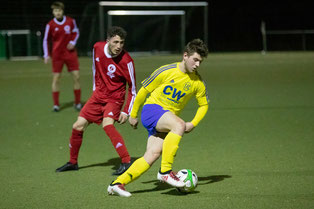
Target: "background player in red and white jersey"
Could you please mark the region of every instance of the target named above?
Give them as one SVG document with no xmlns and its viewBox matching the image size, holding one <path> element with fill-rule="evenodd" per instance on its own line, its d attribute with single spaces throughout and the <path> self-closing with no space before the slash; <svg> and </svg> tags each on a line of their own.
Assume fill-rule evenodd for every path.
<svg viewBox="0 0 314 209">
<path fill-rule="evenodd" d="M 73 87 L 74 91 L 74 95 L 75 99 L 74 104 L 75 109 L 80 110 L 82 106 L 80 101 L 81 99 L 81 91 L 79 79 L 79 65 L 77 53 L 75 46 L 77 42 L 79 35 L 79 29 L 77 28 L 76 21 L 68 16 L 64 16 L 64 4 L 61 2 L 54 2 L 51 6 L 52 11 L 54 18 L 46 25 L 44 38 L 43 42 L 44 58 L 44 62 L 47 64 L 50 58 L 50 53 L 52 58 L 52 72 L 53 76 L 52 83 L 52 92 L 53 100 L 54 104 L 53 109 L 57 113 L 60 109 L 59 99 L 60 85 L 60 81 L 62 69 L 64 64 L 66 64 L 68 70 L 71 74 L 73 79 L 74 85 Z M 49 43 L 50 41 L 53 49 L 49 50 Z"/>
<path fill-rule="evenodd" d="M 128 52 L 123 49 L 127 32 L 121 27 L 114 26 L 108 30 L 106 42 L 98 42 L 94 45 L 93 52 L 93 93 L 82 109 L 76 121 L 73 125 L 72 134 L 70 138 L 70 160 L 64 165 L 55 171 L 60 172 L 70 170 L 78 170 L 78 155 L 83 137 L 83 133 L 90 123 L 102 124 L 102 126 L 105 132 L 110 139 L 121 159 L 120 167 L 112 174 L 117 175 L 121 175 L 131 164 L 131 159 L 123 139 L 119 132 L 116 129 L 114 125 L 115 121 L 117 121 L 121 124 L 125 123 L 132 108 L 136 94 L 136 85 L 134 63 Z M 125 102 L 126 89 L 129 92 Z M 123 110 L 122 109 L 124 102 L 125 104 Z"/>
</svg>

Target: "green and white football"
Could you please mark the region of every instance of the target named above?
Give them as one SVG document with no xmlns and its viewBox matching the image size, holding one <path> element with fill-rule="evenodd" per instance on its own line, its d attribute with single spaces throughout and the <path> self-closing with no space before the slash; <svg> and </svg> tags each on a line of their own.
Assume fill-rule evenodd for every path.
<svg viewBox="0 0 314 209">
<path fill-rule="evenodd" d="M 179 192 L 186 193 L 188 193 L 194 191 L 197 186 L 198 181 L 198 177 L 197 177 L 196 173 L 189 169 L 183 169 L 179 171 L 176 176 L 182 181 L 185 183 L 185 186 L 181 188 L 177 188 Z"/>
</svg>

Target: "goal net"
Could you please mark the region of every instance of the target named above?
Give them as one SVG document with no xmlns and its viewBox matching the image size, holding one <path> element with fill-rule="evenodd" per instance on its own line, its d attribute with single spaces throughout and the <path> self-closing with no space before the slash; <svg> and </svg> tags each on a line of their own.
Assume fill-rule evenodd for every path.
<svg viewBox="0 0 314 209">
<path fill-rule="evenodd" d="M 263 52 L 270 51 L 295 51 L 304 50 L 302 51 L 310 50 L 314 50 L 314 30 L 266 30 L 265 22 L 262 22 L 261 27 L 261 31 L 263 43 Z"/>
<path fill-rule="evenodd" d="M 160 53 L 164 52 L 171 53 L 181 52 L 186 42 L 194 38 L 200 38 L 207 42 L 208 36 L 207 8 L 208 4 L 207 2 L 127 2 L 101 1 L 99 4 L 99 40 L 105 40 L 106 36 L 106 32 L 109 27 L 114 25 L 123 27 L 128 33 L 126 44 L 126 49 L 131 52 L 153 52 Z"/>
<path fill-rule="evenodd" d="M 2 45 L 1 43 L 1 49 L 2 53 L 1 54 L 2 58 L 7 59 L 13 60 L 38 59 L 41 54 L 41 45 L 40 34 L 32 32 L 31 30 L 1 30 L 0 32 Z"/>
</svg>

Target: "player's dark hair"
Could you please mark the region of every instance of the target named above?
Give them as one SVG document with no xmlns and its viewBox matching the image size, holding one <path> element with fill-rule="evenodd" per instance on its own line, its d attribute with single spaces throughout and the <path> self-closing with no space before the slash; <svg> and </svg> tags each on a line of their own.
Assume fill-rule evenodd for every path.
<svg viewBox="0 0 314 209">
<path fill-rule="evenodd" d="M 205 43 L 200 39 L 195 39 L 191 41 L 186 45 L 186 46 L 184 50 L 188 55 L 189 56 L 193 55 L 195 52 L 199 54 L 202 57 L 207 57 L 208 53 L 208 49 Z"/>
<path fill-rule="evenodd" d="M 59 1 L 56 1 L 52 3 L 51 8 L 52 9 L 60 9 L 64 10 L 65 7 L 63 3 Z"/>
<path fill-rule="evenodd" d="M 122 39 L 124 40 L 126 38 L 127 34 L 127 32 L 121 27 L 117 26 L 113 26 L 110 28 L 109 29 L 107 33 L 107 38 L 109 39 L 117 35 Z"/>
</svg>

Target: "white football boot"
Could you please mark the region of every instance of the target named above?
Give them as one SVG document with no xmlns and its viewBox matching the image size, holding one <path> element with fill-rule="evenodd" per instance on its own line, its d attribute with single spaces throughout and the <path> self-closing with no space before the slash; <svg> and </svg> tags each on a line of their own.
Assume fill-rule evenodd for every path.
<svg viewBox="0 0 314 209">
<path fill-rule="evenodd" d="M 123 197 L 130 197 L 131 195 L 131 193 L 125 190 L 125 189 L 123 184 L 118 184 L 112 185 L 110 184 L 107 189 L 108 194 L 111 195 L 112 195 L 116 194 Z"/>
<path fill-rule="evenodd" d="M 158 171 L 157 178 L 157 179 L 161 181 L 161 182 L 165 182 L 170 185 L 176 187 L 184 187 L 185 185 L 185 183 L 181 181 L 180 180 L 175 174 L 173 171 L 168 172 L 170 173 L 163 174 L 159 172 Z"/>
</svg>

